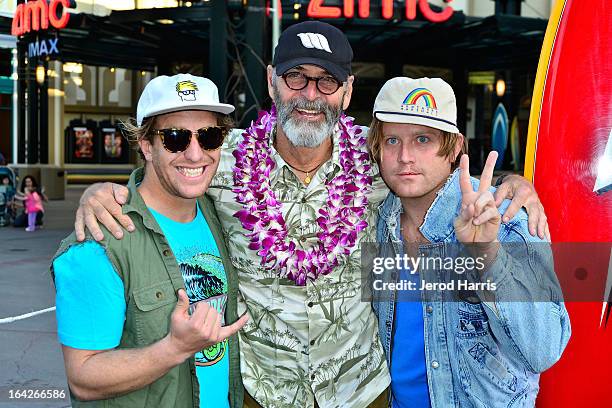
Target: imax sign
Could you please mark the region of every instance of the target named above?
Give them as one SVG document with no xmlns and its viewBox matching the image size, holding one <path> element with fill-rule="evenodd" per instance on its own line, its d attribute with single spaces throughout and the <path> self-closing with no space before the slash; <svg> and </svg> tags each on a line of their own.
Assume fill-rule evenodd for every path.
<svg viewBox="0 0 612 408">
<path fill-rule="evenodd" d="M 56 39 L 51 38 L 46 40 L 45 39 L 30 43 L 28 47 L 28 57 L 30 58 L 42 56 L 46 56 L 55 55 L 59 54 L 58 44 L 59 38 L 54 38 Z"/>
</svg>

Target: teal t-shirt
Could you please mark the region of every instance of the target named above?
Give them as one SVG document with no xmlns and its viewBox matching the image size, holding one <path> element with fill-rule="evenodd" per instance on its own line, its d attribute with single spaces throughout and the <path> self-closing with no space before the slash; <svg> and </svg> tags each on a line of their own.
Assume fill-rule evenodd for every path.
<svg viewBox="0 0 612 408">
<path fill-rule="evenodd" d="M 103 350 L 115 348 L 120 342 L 126 310 L 123 282 L 115 272 L 102 247 L 93 241 L 72 247 L 54 262 L 58 332 L 60 342 L 69 347 L 91 350 Z M 164 234 L 177 260 L 185 282 L 186 291 L 192 305 L 203 301 L 214 307 L 223 317 L 227 299 L 227 280 L 218 248 L 206 221 L 198 207 L 197 214 L 193 221 L 186 223 L 176 222 L 149 208 Z M 196 372 L 200 386 L 200 407 L 229 407 L 229 365 L 228 344 L 226 340 L 216 345 L 196 353 Z"/>
</svg>

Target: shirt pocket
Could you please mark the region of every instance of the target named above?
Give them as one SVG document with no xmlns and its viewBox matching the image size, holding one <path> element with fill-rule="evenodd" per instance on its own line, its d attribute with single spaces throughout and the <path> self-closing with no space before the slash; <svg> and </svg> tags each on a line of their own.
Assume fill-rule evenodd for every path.
<svg viewBox="0 0 612 408">
<path fill-rule="evenodd" d="M 521 374 L 502 354 L 495 339 L 490 330 L 487 316 L 481 303 L 475 304 L 460 301 L 457 305 L 457 324 L 455 340 L 461 386 L 475 406 L 484 407 L 520 407 L 526 401 L 528 388 L 526 376 Z"/>
<path fill-rule="evenodd" d="M 166 280 L 137 290 L 133 292 L 134 306 L 134 320 L 138 342 L 143 345 L 147 345 L 155 342 L 161 339 L 168 333 L 170 325 L 170 317 L 177 301 L 175 290 L 170 280 Z"/>
</svg>

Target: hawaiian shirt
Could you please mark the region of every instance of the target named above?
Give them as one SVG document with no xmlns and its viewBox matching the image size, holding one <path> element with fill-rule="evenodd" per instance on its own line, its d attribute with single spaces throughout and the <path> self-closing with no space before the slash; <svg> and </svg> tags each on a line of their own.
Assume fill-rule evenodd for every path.
<svg viewBox="0 0 612 408">
<path fill-rule="evenodd" d="M 233 169 L 235 162 L 232 152 L 242 138 L 240 130 L 234 130 L 228 137 L 222 150 L 219 168 L 208 190 L 208 194 L 213 198 L 228 246 L 232 263 L 239 273 L 239 315 L 248 309 L 250 320 L 239 333 L 241 353 L 241 370 L 245 389 L 263 408 L 280 407 L 314 407 L 315 400 L 321 408 L 343 407 L 365 407 L 380 395 L 389 385 L 390 379 L 378 332 L 377 322 L 370 303 L 361 301 L 362 280 L 360 242 L 375 242 L 376 209 L 388 193 L 375 165 L 373 187 L 368 195 L 367 228 L 360 233 L 356 244 L 349 256 L 342 258 L 333 272 L 301 286 L 286 278 L 279 278 L 275 271 L 264 269 L 256 252 L 248 248 L 249 240 L 239 220 L 233 214 L 242 209 L 233 192 Z M 304 249 L 316 243 L 320 228 L 316 222 L 319 209 L 326 205 L 328 195 L 325 182 L 340 172 L 338 140 L 335 136 L 332 158 L 320 167 L 308 186 L 304 185 L 272 146 L 272 158 L 276 164 L 270 175 L 272 187 L 277 199 L 282 203 L 282 211 L 288 230 L 288 238 Z"/>
</svg>

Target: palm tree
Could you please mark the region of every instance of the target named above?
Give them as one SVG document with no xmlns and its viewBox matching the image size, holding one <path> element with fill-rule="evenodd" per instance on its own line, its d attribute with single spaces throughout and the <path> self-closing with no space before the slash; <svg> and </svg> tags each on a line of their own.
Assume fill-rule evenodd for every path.
<svg viewBox="0 0 612 408">
<path fill-rule="evenodd" d="M 346 320 L 347 317 L 345 313 L 340 313 L 328 326 L 320 336 L 317 340 L 319 344 L 323 342 L 337 342 L 341 336 L 343 331 L 348 333 L 350 330 L 348 324 Z"/>
<path fill-rule="evenodd" d="M 252 364 L 247 360 L 245 360 L 245 364 L 249 367 L 250 374 L 252 375 L 253 382 L 255 386 L 256 390 L 253 396 L 255 399 L 259 391 L 262 392 L 267 404 L 270 397 L 274 392 L 273 382 L 269 376 L 264 372 L 260 370 L 259 366 Z"/>
<path fill-rule="evenodd" d="M 278 369 L 287 371 L 290 373 L 286 379 L 281 382 L 281 386 L 290 390 L 295 389 L 296 390 L 293 398 L 289 406 L 296 406 L 296 401 L 299 395 L 301 400 L 305 399 L 308 392 L 310 392 L 310 385 L 309 380 L 306 374 L 303 370 L 298 369 L 298 370 L 291 369 L 283 366 L 277 366 Z"/>
</svg>

